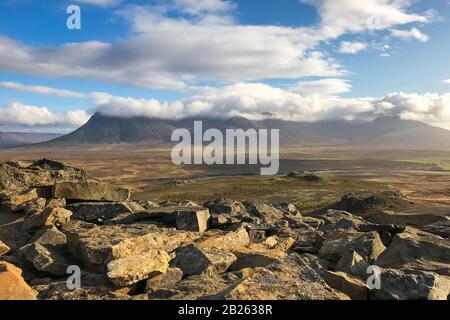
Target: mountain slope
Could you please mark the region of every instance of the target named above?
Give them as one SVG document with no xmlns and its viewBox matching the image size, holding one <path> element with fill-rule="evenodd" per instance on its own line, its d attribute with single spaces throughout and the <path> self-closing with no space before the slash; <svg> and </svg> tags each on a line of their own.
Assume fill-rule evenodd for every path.
<svg viewBox="0 0 450 320">
<path fill-rule="evenodd" d="M 214 127 L 224 133 L 226 129 L 280 129 L 280 143 L 284 145 L 309 145 L 346 144 L 370 147 L 433 149 L 450 149 L 450 131 L 432 126 L 416 121 L 403 120 L 397 117 L 382 117 L 368 123 L 354 122 L 325 122 L 309 123 L 277 120 L 253 121 L 243 118 L 236 117 L 229 119 L 195 119 L 203 121 L 203 131 Z M 178 128 L 185 128 L 193 132 L 194 119 L 169 120 L 139 117 L 133 118 L 119 118 L 95 114 L 85 125 L 73 132 L 44 144 L 48 145 L 87 144 L 117 144 L 121 143 L 132 144 L 142 143 L 150 144 L 170 143 L 172 132 Z"/>
<path fill-rule="evenodd" d="M 37 143 L 48 141 L 56 138 L 61 136 L 60 134 L 48 133 L 27 133 L 5 132 L 0 132 L 0 147 L 10 147 L 19 146 Z"/>
<path fill-rule="evenodd" d="M 258 129 L 269 128 L 267 129 L 280 128 L 280 139 L 282 143 L 293 143 L 314 144 L 335 143 L 340 142 L 336 139 L 322 136 L 311 133 L 305 124 L 293 122 L 279 121 L 273 120 L 260 122 L 237 117 L 225 120 L 221 119 L 185 119 L 177 121 L 139 117 L 129 119 L 105 116 L 97 113 L 93 115 L 87 123 L 77 130 L 50 142 L 53 145 L 76 144 L 87 144 L 150 143 L 154 144 L 161 143 L 166 143 L 171 141 L 172 132 L 178 128 L 185 128 L 193 132 L 194 121 L 201 120 L 203 124 L 203 131 L 214 127 L 224 133 L 226 129 L 248 129 L 253 128 Z"/>
</svg>

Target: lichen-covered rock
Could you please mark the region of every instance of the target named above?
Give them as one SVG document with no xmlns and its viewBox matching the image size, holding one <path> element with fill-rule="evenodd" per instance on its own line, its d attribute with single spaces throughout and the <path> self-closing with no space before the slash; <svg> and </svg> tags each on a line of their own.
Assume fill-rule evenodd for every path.
<svg viewBox="0 0 450 320">
<path fill-rule="evenodd" d="M 372 209 L 400 208 L 410 204 L 399 191 L 392 190 L 390 191 L 386 191 L 375 193 L 361 192 L 355 193 L 351 193 L 343 196 L 340 202 L 340 207 L 343 209 L 351 212 L 356 211 L 356 212 L 361 211 Z"/>
<path fill-rule="evenodd" d="M 359 278 L 364 280 L 368 278 L 368 273 L 369 263 L 356 252 L 352 250 L 351 252 L 344 254 L 335 267 L 336 271 L 340 271 Z"/>
<path fill-rule="evenodd" d="M 63 199 L 48 199 L 46 205 L 46 207 L 57 208 L 61 207 L 65 207 L 66 205 L 66 199 L 62 198 Z"/>
<path fill-rule="evenodd" d="M 183 273 L 181 269 L 177 268 L 169 268 L 165 273 L 158 275 L 147 280 L 146 285 L 146 291 L 149 293 L 159 290 L 161 288 L 173 286 L 175 285 L 183 279 Z"/>
<path fill-rule="evenodd" d="M 165 273 L 169 267 L 170 256 L 165 251 L 159 250 L 151 250 L 143 254 L 123 258 L 112 261 L 107 265 L 107 275 L 111 282 L 118 286 L 127 286 L 149 278 L 156 273 Z"/>
<path fill-rule="evenodd" d="M 108 226 L 98 226 L 93 224 L 77 221 L 63 227 L 63 231 L 67 237 L 67 244 L 72 254 L 86 264 L 101 266 L 106 264 L 113 260 L 127 257 L 142 254 L 151 250 L 162 250 L 167 252 L 171 252 L 183 245 L 191 243 L 201 237 L 200 233 L 180 231 L 173 229 L 158 228 L 157 226 L 149 224 L 116 225 Z"/>
<path fill-rule="evenodd" d="M 161 287 L 155 291 L 149 292 L 148 296 L 150 300 L 196 300 L 223 299 L 223 292 L 237 283 L 224 279 L 221 275 L 215 275 L 201 274 L 188 277 L 177 283 L 175 285 L 171 284 Z"/>
<path fill-rule="evenodd" d="M 397 270 L 393 269 L 383 269 L 381 273 L 380 283 L 382 288 L 369 291 L 371 299 L 390 300 L 447 300 L 450 294 L 450 278 L 436 274 L 437 273 L 406 269 Z"/>
<path fill-rule="evenodd" d="M 73 214 L 72 219 L 95 223 L 115 218 L 123 214 L 131 214 L 131 213 L 144 211 L 145 209 L 136 204 L 134 206 L 129 202 L 85 202 L 83 203 L 77 203 L 68 205 L 64 207 L 74 213 Z"/>
<path fill-rule="evenodd" d="M 10 248 L 4 243 L 0 240 L 0 256 L 1 256 L 9 252 L 10 250 Z"/>
<path fill-rule="evenodd" d="M 230 216 L 235 216 L 244 215 L 248 212 L 247 211 L 244 205 L 240 202 L 227 199 L 223 199 L 221 198 L 214 201 L 205 203 L 204 207 L 209 209 L 210 212 L 214 214 L 226 214 Z"/>
<path fill-rule="evenodd" d="M 43 245 L 37 242 L 19 249 L 18 254 L 23 257 L 33 265 L 36 270 L 46 272 L 56 276 L 63 276 L 66 274 L 68 266 L 72 264 L 70 257 L 60 248 L 56 246 L 47 245 Z"/>
<path fill-rule="evenodd" d="M 408 227 L 404 233 L 397 234 L 394 238 L 392 244 L 377 258 L 376 265 L 384 268 L 405 269 L 410 269 L 434 272 L 441 275 L 450 276 L 450 243 L 448 240 L 432 234 L 409 227 Z"/>
<path fill-rule="evenodd" d="M 45 198 L 38 198 L 26 203 L 21 206 L 21 209 L 24 210 L 27 215 L 31 215 L 40 213 L 45 209 L 47 201 Z"/>
<path fill-rule="evenodd" d="M 225 272 L 237 259 L 234 254 L 224 252 L 214 249 L 203 249 L 199 248 L 194 245 L 190 245 L 185 247 L 182 247 L 176 250 L 176 258 L 171 262 L 171 266 L 181 269 L 185 276 L 199 275 L 204 273 L 209 274 L 219 274 Z"/>
<path fill-rule="evenodd" d="M 14 193 L 5 198 L 3 198 L 1 202 L 1 206 L 8 211 L 13 212 L 20 211 L 18 210 L 23 210 L 26 204 L 27 203 L 37 199 L 39 197 L 38 194 L 37 189 L 33 188 L 33 189 L 18 193 Z"/>
<path fill-rule="evenodd" d="M 27 218 L 24 222 L 22 226 L 22 230 L 29 230 L 37 228 L 44 226 L 50 226 L 52 225 L 60 227 L 64 225 L 69 223 L 72 215 L 72 212 L 63 208 L 57 208 L 47 207 L 43 212 L 34 214 Z"/>
<path fill-rule="evenodd" d="M 224 251 L 229 252 L 237 249 L 244 246 L 249 245 L 250 241 L 249 235 L 245 228 L 239 228 L 238 230 L 229 232 L 225 231 L 212 230 L 206 233 L 202 239 L 196 243 L 199 248 L 210 248 Z"/>
<path fill-rule="evenodd" d="M 52 186 L 56 183 L 63 182 L 78 182 L 87 181 L 88 177 L 84 170 L 79 169 L 53 161 L 44 159 L 33 162 L 20 164 L 18 163 L 10 163 L 0 162 L 0 190 L 7 190 L 17 192 L 23 192 L 31 188 L 42 187 L 48 187 Z"/>
<path fill-rule="evenodd" d="M 22 276 L 22 271 L 18 268 L 11 264 L 4 261 L 0 261 L 0 300 L 35 300 L 37 294 L 24 280 Z"/>
<path fill-rule="evenodd" d="M 237 285 L 224 296 L 229 300 L 339 300 L 338 296 L 324 281 L 317 272 L 310 267 L 307 261 L 297 254 L 292 254 L 285 259 L 274 263 L 258 271 Z"/>
<path fill-rule="evenodd" d="M 280 210 L 267 204 L 255 203 L 246 203 L 245 205 L 249 214 L 256 217 L 260 219 L 264 222 L 267 223 L 272 224 L 283 218 L 285 214 Z"/>
<path fill-rule="evenodd" d="M 342 272 L 334 272 L 326 270 L 320 273 L 320 274 L 326 283 L 332 288 L 341 292 L 342 292 L 348 296 L 353 300 L 367 300 L 369 295 L 369 291 L 366 282 Z"/>
<path fill-rule="evenodd" d="M 325 240 L 323 232 L 318 231 L 314 230 L 302 230 L 297 232 L 297 236 L 295 242 L 293 246 L 293 250 L 300 253 L 306 253 L 317 254 L 322 246 L 323 241 Z"/>
<path fill-rule="evenodd" d="M 203 232 L 207 230 L 209 222 L 210 216 L 208 208 L 203 210 L 180 211 L 177 215 L 176 223 L 178 230 L 183 230 L 197 232 Z"/>
<path fill-rule="evenodd" d="M 53 188 L 53 198 L 64 198 L 69 200 L 84 201 L 101 201 L 122 202 L 127 201 L 130 197 L 130 191 L 126 189 L 106 183 L 90 181 L 91 182 L 74 182 L 56 183 Z"/>
<path fill-rule="evenodd" d="M 363 233 L 352 232 L 348 230 L 344 231 L 338 230 L 326 235 L 326 238 L 320 250 L 319 254 L 321 258 L 328 260 L 336 264 L 341 259 L 343 255 L 351 251 L 355 251 L 363 257 L 367 261 L 370 263 L 374 262 L 386 248 L 382 242 L 378 233 L 377 232 Z"/>
<path fill-rule="evenodd" d="M 45 226 L 34 234 L 30 241 L 30 243 L 34 243 L 36 242 L 42 245 L 46 245 L 57 246 L 65 245 L 67 243 L 67 239 L 64 233 L 63 233 L 53 226 Z"/>
</svg>

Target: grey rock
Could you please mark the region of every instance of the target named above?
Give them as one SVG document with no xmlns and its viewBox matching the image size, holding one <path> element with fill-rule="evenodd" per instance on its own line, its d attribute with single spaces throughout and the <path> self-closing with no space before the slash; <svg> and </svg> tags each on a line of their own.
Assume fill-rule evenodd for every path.
<svg viewBox="0 0 450 320">
<path fill-rule="evenodd" d="M 181 269 L 185 276 L 191 276 L 205 273 L 208 274 L 219 274 L 225 272 L 237 259 L 234 254 L 224 252 L 214 249 L 203 249 L 199 248 L 194 245 L 188 245 L 190 246 L 182 247 L 176 250 L 176 258 L 171 262 L 171 266 Z"/>
<path fill-rule="evenodd" d="M 183 230 L 197 232 L 203 232 L 207 230 L 210 216 L 208 208 L 203 210 L 198 210 L 182 211 L 178 212 L 176 220 L 177 230 Z"/>
<path fill-rule="evenodd" d="M 431 272 L 403 269 L 399 270 L 389 269 L 383 269 L 381 273 L 381 289 L 375 289 L 370 291 L 370 297 L 374 300 L 447 300 L 450 293 L 450 278 Z"/>
<path fill-rule="evenodd" d="M 99 201 L 122 202 L 127 201 L 130 197 L 130 191 L 126 189 L 106 183 L 90 181 L 90 182 L 75 182 L 56 183 L 53 188 L 53 198 L 64 198 L 69 200 L 84 201 Z"/>
</svg>

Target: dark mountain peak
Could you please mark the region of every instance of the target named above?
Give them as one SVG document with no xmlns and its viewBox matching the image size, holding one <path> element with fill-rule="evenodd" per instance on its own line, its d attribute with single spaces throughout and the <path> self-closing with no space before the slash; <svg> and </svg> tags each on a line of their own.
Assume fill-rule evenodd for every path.
<svg viewBox="0 0 450 320">
<path fill-rule="evenodd" d="M 179 120 L 169 120 L 153 118 L 139 117 L 122 118 L 95 113 L 87 123 L 74 132 L 54 140 L 50 144 L 56 145 L 77 144 L 135 144 L 139 143 L 152 144 L 169 143 L 174 129 L 183 128 L 193 131 L 194 121 L 199 120 L 203 121 L 203 129 L 216 128 L 223 132 L 227 129 L 280 129 L 280 143 L 287 145 L 303 145 L 348 144 L 381 147 L 410 148 L 450 148 L 450 131 L 432 126 L 416 121 L 403 120 L 399 117 L 380 117 L 371 122 L 341 121 L 318 122 L 314 123 L 287 121 L 272 119 L 261 121 L 255 121 L 240 117 L 233 117 L 228 119 L 210 118 L 197 119 L 191 118 Z"/>
</svg>

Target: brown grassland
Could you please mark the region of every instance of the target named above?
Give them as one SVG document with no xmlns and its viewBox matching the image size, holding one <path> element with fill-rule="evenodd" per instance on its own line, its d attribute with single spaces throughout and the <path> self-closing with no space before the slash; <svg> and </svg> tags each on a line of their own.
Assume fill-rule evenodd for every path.
<svg viewBox="0 0 450 320">
<path fill-rule="evenodd" d="M 135 198 L 156 201 L 189 199 L 197 202 L 222 197 L 240 200 L 254 200 L 270 202 L 291 201 L 305 211 L 326 207 L 336 201 L 345 193 L 360 191 L 371 191 L 391 189 L 399 190 L 416 204 L 411 210 L 425 213 L 430 210 L 444 214 L 450 214 L 450 151 L 381 150 L 339 146 L 301 147 L 283 148 L 281 152 L 280 175 L 275 177 L 262 177 L 258 175 L 259 167 L 253 166 L 177 166 L 172 163 L 170 157 L 170 147 L 141 147 L 121 145 L 112 145 L 59 149 L 0 149 L 0 160 L 21 160 L 47 158 L 68 163 L 85 169 L 92 176 L 102 180 L 130 188 Z M 286 178 L 285 174 L 296 170 L 323 171 L 331 174 L 330 178 L 316 183 Z"/>
</svg>

